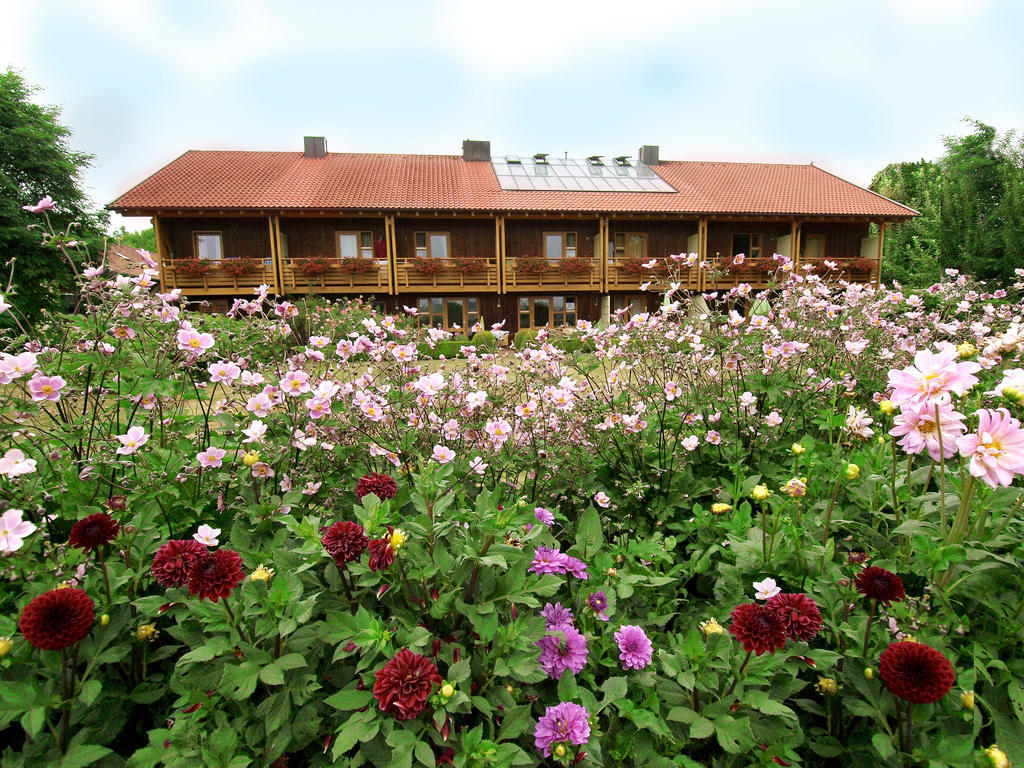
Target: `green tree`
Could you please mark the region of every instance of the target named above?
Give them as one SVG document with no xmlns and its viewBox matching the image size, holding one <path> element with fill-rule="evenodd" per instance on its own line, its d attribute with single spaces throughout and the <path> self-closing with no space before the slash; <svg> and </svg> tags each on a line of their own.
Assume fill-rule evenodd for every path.
<svg viewBox="0 0 1024 768">
<path fill-rule="evenodd" d="M 67 142 L 72 132 L 60 122 L 60 107 L 36 104 L 30 98 L 39 89 L 27 83 L 20 73 L 10 69 L 0 73 L 0 255 L 7 270 L 13 269 L 15 292 L 11 302 L 17 311 L 32 321 L 45 309 L 60 306 L 62 294 L 73 288 L 71 267 L 55 247 L 42 245 L 41 231 L 27 226 L 41 223 L 41 215 L 24 211 L 21 206 L 33 204 L 49 195 L 57 206 L 48 214 L 55 229 L 62 232 L 75 221 L 70 235 L 96 253 L 102 246 L 102 236 L 107 217 L 105 213 L 90 211 L 90 203 L 82 188 L 82 173 L 91 163 L 92 155 L 72 151 Z M 75 250 L 75 257 L 80 258 L 81 250 Z"/>
<path fill-rule="evenodd" d="M 156 243 L 155 232 L 152 227 L 136 232 L 128 231 L 123 225 L 111 234 L 111 238 L 115 241 L 134 248 L 147 250 L 151 253 L 156 253 Z"/>
</svg>

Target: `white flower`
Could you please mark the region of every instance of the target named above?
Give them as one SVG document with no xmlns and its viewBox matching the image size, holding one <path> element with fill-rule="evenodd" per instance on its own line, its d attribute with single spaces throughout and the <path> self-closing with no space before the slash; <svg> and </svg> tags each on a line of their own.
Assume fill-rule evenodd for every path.
<svg viewBox="0 0 1024 768">
<path fill-rule="evenodd" d="M 594 501 L 600 506 L 604 508 L 610 507 L 611 501 L 609 497 L 602 491 L 598 491 L 594 496 Z"/>
<path fill-rule="evenodd" d="M 19 509 L 8 509 L 0 518 L 0 553 L 7 554 L 14 552 L 22 546 L 24 538 L 36 530 L 36 526 L 30 522 L 22 520 L 23 511 Z"/>
<path fill-rule="evenodd" d="M 781 592 L 781 588 L 777 586 L 776 581 L 771 578 L 767 578 L 760 582 L 754 582 L 752 586 L 756 589 L 755 598 L 759 600 L 766 600 L 773 597 Z"/>
<path fill-rule="evenodd" d="M 217 546 L 219 542 L 217 537 L 221 534 L 221 529 L 215 529 L 205 524 L 201 524 L 198 529 L 198 533 L 194 534 L 193 539 L 206 546 Z"/>
</svg>

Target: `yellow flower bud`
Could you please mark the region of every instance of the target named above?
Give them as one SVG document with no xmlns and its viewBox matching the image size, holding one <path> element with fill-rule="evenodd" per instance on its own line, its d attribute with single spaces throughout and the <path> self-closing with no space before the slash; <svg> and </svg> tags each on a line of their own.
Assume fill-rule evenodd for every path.
<svg viewBox="0 0 1024 768">
<path fill-rule="evenodd" d="M 791 447 L 792 451 L 795 455 L 800 455 L 806 452 L 806 448 L 802 444 L 798 443 L 794 443 Z"/>
<path fill-rule="evenodd" d="M 143 642 L 151 642 L 156 638 L 159 633 L 154 624 L 145 624 L 140 626 L 139 626 L 134 635 L 136 641 Z"/>
<path fill-rule="evenodd" d="M 1003 396 L 1012 402 L 1018 405 L 1024 404 L 1024 390 L 1016 387 L 1007 386 L 1002 389 Z"/>
<path fill-rule="evenodd" d="M 878 404 L 878 409 L 887 416 L 891 416 L 896 409 L 896 404 L 891 400 L 884 400 Z"/>
<path fill-rule="evenodd" d="M 509 695 L 513 695 L 515 690 L 513 686 L 509 684 L 504 687 L 506 691 Z"/>
<path fill-rule="evenodd" d="M 395 528 L 392 533 L 390 543 L 392 549 L 396 551 L 400 549 L 403 546 L 407 539 L 407 534 L 400 529 Z"/>
<path fill-rule="evenodd" d="M 961 701 L 964 708 L 968 710 L 973 710 L 975 705 L 974 699 L 975 695 L 973 691 L 964 691 L 961 696 Z"/>
<path fill-rule="evenodd" d="M 771 492 L 767 485 L 763 484 L 754 485 L 751 495 L 755 500 L 762 501 L 766 500 L 771 496 Z"/>
<path fill-rule="evenodd" d="M 56 589 L 64 589 L 72 587 L 70 581 L 62 581 L 56 585 Z"/>
<path fill-rule="evenodd" d="M 268 583 L 270 579 L 274 574 L 274 570 L 267 568 L 262 563 L 250 574 L 250 581 L 263 581 L 264 583 Z"/>
<path fill-rule="evenodd" d="M 441 696 L 445 699 L 449 699 L 455 694 L 455 689 L 453 685 L 448 682 L 441 687 L 440 692 Z"/>
<path fill-rule="evenodd" d="M 714 514 L 724 514 L 724 513 L 732 510 L 732 506 L 728 504 L 720 502 L 716 502 L 711 505 L 711 512 Z"/>
<path fill-rule="evenodd" d="M 846 467 L 844 471 L 845 477 L 849 480 L 854 480 L 858 478 L 860 474 L 860 468 L 857 464 L 849 463 Z"/>
<path fill-rule="evenodd" d="M 977 352 L 977 348 L 970 342 L 963 342 L 956 347 L 958 356 L 962 358 L 971 356 Z"/>
<path fill-rule="evenodd" d="M 994 744 L 985 750 L 985 754 L 991 762 L 993 768 L 1011 768 L 1011 763 L 1006 753 L 999 749 L 996 744 Z"/>
<path fill-rule="evenodd" d="M 110 618 L 108 614 L 102 614 L 99 620 L 100 626 L 106 626 L 109 624 Z"/>
<path fill-rule="evenodd" d="M 819 676 L 818 681 L 815 686 L 818 691 L 824 695 L 833 696 L 838 692 L 838 685 L 835 679 L 827 677 Z"/>
<path fill-rule="evenodd" d="M 611 578 L 615 578 L 619 575 L 617 569 L 613 567 L 609 567 L 605 573 Z"/>
<path fill-rule="evenodd" d="M 260 454 L 256 451 L 248 451 L 243 454 L 242 460 L 245 467 L 251 467 L 260 461 Z"/>
<path fill-rule="evenodd" d="M 717 635 L 724 634 L 724 628 L 718 623 L 716 619 L 712 618 L 700 624 L 700 629 L 706 638 L 711 635 Z"/>
<path fill-rule="evenodd" d="M 12 651 L 13 647 L 13 643 L 9 637 L 0 637 L 0 658 L 7 656 Z"/>
<path fill-rule="evenodd" d="M 867 667 L 864 671 L 864 675 L 867 680 L 873 680 L 875 676 L 875 672 L 872 667 Z"/>
<path fill-rule="evenodd" d="M 560 758 L 565 756 L 567 752 L 564 744 L 559 743 L 554 750 L 555 755 Z"/>
</svg>

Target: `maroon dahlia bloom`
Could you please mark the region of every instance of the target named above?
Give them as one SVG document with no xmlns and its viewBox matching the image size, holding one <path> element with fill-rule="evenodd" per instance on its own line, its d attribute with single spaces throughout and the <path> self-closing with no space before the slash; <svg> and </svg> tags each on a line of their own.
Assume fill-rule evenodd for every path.
<svg viewBox="0 0 1024 768">
<path fill-rule="evenodd" d="M 71 529 L 69 539 L 69 545 L 88 551 L 109 543 L 115 539 L 120 529 L 120 525 L 107 513 L 99 512 L 88 516 L 76 522 Z"/>
<path fill-rule="evenodd" d="M 406 720 L 416 717 L 423 711 L 434 684 L 441 685 L 442 679 L 435 665 L 427 658 L 403 648 L 382 669 L 375 672 L 376 681 L 374 685 L 373 692 L 383 712 L 392 714 L 399 720 Z"/>
<path fill-rule="evenodd" d="M 339 568 L 343 567 L 346 563 L 358 560 L 369 541 L 364 529 L 358 524 L 350 521 L 335 522 L 322 536 L 322 543 L 325 549 L 334 559 Z"/>
<path fill-rule="evenodd" d="M 765 606 L 753 603 L 737 605 L 731 613 L 730 631 L 742 643 L 745 650 L 760 655 L 766 652 L 772 653 L 784 647 L 786 642 L 786 626 L 776 612 Z"/>
<path fill-rule="evenodd" d="M 159 548 L 155 555 L 151 568 L 151 572 L 156 581 L 165 588 L 184 586 L 188 581 L 192 567 L 201 555 L 207 552 L 206 547 L 193 539 L 186 540 L 169 540 Z"/>
<path fill-rule="evenodd" d="M 819 610 L 815 602 L 804 594 L 800 593 L 781 593 L 769 598 L 764 605 L 774 612 L 782 621 L 789 639 L 809 641 L 816 637 L 822 624 L 822 618 Z"/>
<path fill-rule="evenodd" d="M 357 482 L 355 492 L 358 500 L 361 502 L 364 496 L 372 493 L 382 500 L 389 500 L 395 497 L 397 493 L 397 485 L 395 480 L 389 475 L 380 473 L 370 473 L 360 478 Z"/>
<path fill-rule="evenodd" d="M 906 596 L 903 584 L 898 575 L 880 567 L 870 566 L 861 571 L 855 578 L 855 585 L 857 590 L 866 597 L 877 600 L 888 607 L 892 602 L 903 600 Z"/>
<path fill-rule="evenodd" d="M 190 569 L 188 581 L 188 589 L 191 595 L 217 602 L 219 598 L 226 598 L 237 585 L 243 580 L 242 559 L 237 553 L 231 550 L 220 549 L 212 552 L 206 552 L 198 556 Z"/>
<path fill-rule="evenodd" d="M 62 588 L 48 591 L 30 601 L 25 607 L 19 620 L 19 628 L 28 642 L 35 647 L 46 650 L 59 650 L 73 645 L 86 636 L 90 630 L 94 619 L 94 603 L 83 590 L 72 588 Z"/>
<path fill-rule="evenodd" d="M 930 703 L 939 701 L 950 691 L 955 681 L 955 674 L 949 660 L 938 650 L 917 642 L 901 641 L 892 644 L 881 654 L 879 668 L 880 675 L 887 688 L 898 697 L 913 703 Z"/>
<path fill-rule="evenodd" d="M 374 571 L 383 571 L 388 569 L 393 563 L 395 555 L 395 551 L 391 544 L 391 534 L 394 532 L 392 526 L 387 526 L 387 535 L 380 539 L 370 540 L 368 546 L 370 553 L 368 564 L 370 569 Z"/>
</svg>

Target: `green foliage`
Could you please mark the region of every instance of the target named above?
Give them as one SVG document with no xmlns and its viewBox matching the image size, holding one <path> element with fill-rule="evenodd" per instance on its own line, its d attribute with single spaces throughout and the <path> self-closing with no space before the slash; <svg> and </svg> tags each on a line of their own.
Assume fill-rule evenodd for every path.
<svg viewBox="0 0 1024 768">
<path fill-rule="evenodd" d="M 9 69 L 0 73 L 0 234 L 0 253 L 6 265 L 13 259 L 15 294 L 9 299 L 17 311 L 34 322 L 44 309 L 59 307 L 62 293 L 71 292 L 73 273 L 66 259 L 81 261 L 82 247 L 66 247 L 64 256 L 53 240 L 43 245 L 40 230 L 26 228 L 43 216 L 24 211 L 21 206 L 33 205 L 46 196 L 51 197 L 57 207 L 48 214 L 59 236 L 85 244 L 93 254 L 101 250 L 106 213 L 90 212 L 88 199 L 82 188 L 82 172 L 91 165 L 92 156 L 72 150 L 69 145 L 71 131 L 60 123 L 60 107 L 37 104 L 32 98 L 37 90 L 16 71 Z"/>
<path fill-rule="evenodd" d="M 494 334 L 488 330 L 482 330 L 475 333 L 472 338 L 473 345 L 488 351 L 492 351 L 496 349 L 497 344 L 497 340 Z"/>
<path fill-rule="evenodd" d="M 136 232 L 129 231 L 122 225 L 119 229 L 114 231 L 111 235 L 112 240 L 137 249 L 142 249 L 155 254 L 157 250 L 155 231 L 152 227 Z"/>
<path fill-rule="evenodd" d="M 1005 283 L 1012 279 L 1014 268 L 1024 263 L 1024 155 L 1020 139 L 1012 132 L 1000 137 L 994 128 L 974 120 L 967 120 L 972 130 L 968 135 L 945 137 L 945 155 L 934 163 L 926 160 L 893 164 L 880 171 L 872 181 L 870 189 L 920 211 L 919 217 L 887 230 L 884 248 L 883 280 L 897 280 L 911 287 L 927 286 L 937 281 L 943 269 L 954 268 L 982 279 L 992 279 Z"/>
<path fill-rule="evenodd" d="M 538 336 L 538 331 L 535 329 L 528 329 L 524 328 L 517 331 L 514 337 L 513 342 L 514 347 L 518 350 L 523 350 L 535 342 Z"/>
</svg>

